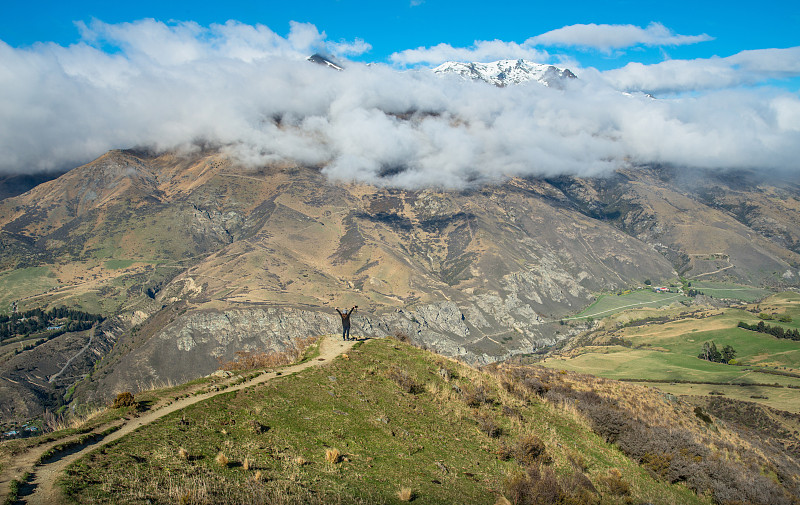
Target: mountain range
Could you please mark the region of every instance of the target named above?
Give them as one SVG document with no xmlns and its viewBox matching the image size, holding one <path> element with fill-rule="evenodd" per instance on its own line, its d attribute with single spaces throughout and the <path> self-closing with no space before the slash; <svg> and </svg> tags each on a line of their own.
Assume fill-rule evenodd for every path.
<svg viewBox="0 0 800 505">
<path fill-rule="evenodd" d="M 586 329 L 588 323 L 564 325 L 562 319 L 579 312 L 600 294 L 683 278 L 728 281 L 774 289 L 800 286 L 800 186 L 794 181 L 750 171 L 697 171 L 671 166 L 630 166 L 605 177 L 508 178 L 498 183 L 453 192 L 433 188 L 413 190 L 331 181 L 316 167 L 285 160 L 247 169 L 219 147 L 207 146 L 190 151 L 115 150 L 19 195 L 0 200 L 0 302 L 4 307 L 33 308 L 65 305 L 106 316 L 105 323 L 88 332 L 64 334 L 21 352 L 17 341 L 0 344 L 0 416 L 27 419 L 70 400 L 104 401 L 116 392 L 140 389 L 150 384 L 191 379 L 209 373 L 240 352 L 285 348 L 297 336 L 338 333 L 341 322 L 334 309 L 358 306 L 352 333 L 363 336 L 405 335 L 429 349 L 475 364 L 538 351 Z M 553 87 L 574 76 L 569 70 L 505 59 L 493 64 L 454 64 L 437 70 L 502 85 L 533 79 Z"/>
<path fill-rule="evenodd" d="M 501 87 L 534 81 L 549 87 L 562 88 L 569 79 L 575 79 L 576 75 L 566 68 L 559 68 L 552 65 L 541 64 L 522 59 L 512 60 L 508 59 L 485 63 L 448 61 L 431 70 L 439 75 L 455 74 L 466 80 L 472 80 L 483 81 Z"/>
</svg>

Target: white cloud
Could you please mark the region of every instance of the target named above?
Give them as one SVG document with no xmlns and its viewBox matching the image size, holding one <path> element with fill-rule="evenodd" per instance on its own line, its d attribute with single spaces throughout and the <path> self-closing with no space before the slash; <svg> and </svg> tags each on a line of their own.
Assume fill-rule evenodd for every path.
<svg viewBox="0 0 800 505">
<path fill-rule="evenodd" d="M 696 35 L 680 35 L 673 32 L 660 23 L 652 22 L 645 28 L 633 25 L 585 24 L 578 24 L 562 27 L 531 38 L 526 41 L 526 45 L 560 46 L 598 49 L 604 51 L 627 48 L 641 45 L 648 46 L 673 46 L 691 44 L 712 40 L 714 38 L 706 34 Z"/>
<path fill-rule="evenodd" d="M 343 41 L 336 43 L 332 42 L 328 42 L 328 47 L 331 52 L 338 55 L 358 56 L 368 52 L 372 49 L 372 45 L 359 38 L 358 38 L 351 42 Z"/>
<path fill-rule="evenodd" d="M 19 50 L 0 42 L 0 172 L 72 167 L 110 149 L 146 145 L 169 150 L 203 139 L 223 145 L 244 164 L 256 166 L 278 159 L 319 166 L 333 179 L 413 187 L 433 185 L 457 188 L 475 182 L 495 181 L 513 175 L 603 174 L 631 162 L 659 162 L 698 167 L 796 170 L 800 152 L 800 95 L 765 89 L 720 90 L 692 97 L 653 100 L 642 95 L 625 95 L 608 85 L 634 82 L 634 66 L 617 75 L 587 70 L 564 91 L 533 85 L 502 88 L 439 78 L 426 70 L 399 72 L 387 66 L 351 63 L 340 73 L 304 60 L 315 44 L 326 44 L 325 35 L 310 25 L 292 24 L 292 37 L 280 37 L 266 27 L 228 23 L 207 28 L 192 24 L 168 25 L 145 21 L 118 25 L 91 24 L 87 29 L 87 42 L 65 47 L 47 43 Z M 710 75 L 730 68 L 778 74 L 795 71 L 795 50 L 769 50 L 695 62 L 665 62 L 671 65 L 706 66 Z M 118 44 L 120 51 L 109 54 L 88 43 L 100 39 Z M 679 67 L 653 67 L 664 71 L 664 80 Z M 697 76 L 684 85 L 703 83 Z M 144 33 L 158 41 L 142 40 Z"/>
<path fill-rule="evenodd" d="M 771 79 L 789 78 L 800 76 L 800 47 L 782 49 L 768 49 L 744 51 L 728 57 L 718 57 L 690 60 L 671 60 L 649 65 L 633 62 L 621 68 L 603 72 L 602 77 L 617 89 L 645 91 L 651 93 L 666 93 L 727 88 L 742 85 L 756 84 Z"/>
<path fill-rule="evenodd" d="M 421 47 L 394 53 L 389 57 L 393 63 L 401 65 L 411 65 L 422 64 L 437 65 L 446 61 L 473 61 L 486 62 L 504 59 L 527 59 L 535 61 L 545 61 L 550 58 L 546 52 L 521 44 L 496 40 L 490 41 L 475 41 L 471 47 L 463 48 L 454 47 L 448 44 L 442 43 L 432 47 Z"/>
</svg>

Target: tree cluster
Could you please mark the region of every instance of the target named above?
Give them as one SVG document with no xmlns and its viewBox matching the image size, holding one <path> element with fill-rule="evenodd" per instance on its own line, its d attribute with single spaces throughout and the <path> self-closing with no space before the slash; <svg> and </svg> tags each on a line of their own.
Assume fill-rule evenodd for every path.
<svg viewBox="0 0 800 505">
<path fill-rule="evenodd" d="M 703 343 L 703 351 L 698 356 L 698 358 L 713 362 L 724 363 L 728 363 L 735 358 L 736 352 L 732 346 L 728 345 L 724 346 L 722 350 L 718 350 L 715 343 L 712 341 Z"/>
<path fill-rule="evenodd" d="M 58 307 L 45 311 L 40 308 L 33 309 L 23 312 L 6 315 L 0 315 L 0 341 L 18 336 L 25 336 L 50 330 L 56 332 L 51 337 L 58 334 L 75 331 L 83 331 L 91 328 L 95 324 L 104 320 L 102 316 L 64 307 Z"/>
<path fill-rule="evenodd" d="M 743 322 L 738 322 L 738 327 L 749 330 L 772 335 L 778 338 L 789 339 L 795 341 L 800 341 L 800 332 L 796 329 L 785 329 L 782 327 L 777 325 L 773 326 L 765 324 L 762 320 L 755 324 L 750 324 Z"/>
</svg>

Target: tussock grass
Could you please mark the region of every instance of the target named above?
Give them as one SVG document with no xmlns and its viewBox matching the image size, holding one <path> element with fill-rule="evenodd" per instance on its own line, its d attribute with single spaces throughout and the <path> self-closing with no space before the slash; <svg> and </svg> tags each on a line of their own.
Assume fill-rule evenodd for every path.
<svg viewBox="0 0 800 505">
<path fill-rule="evenodd" d="M 338 449 L 334 448 L 329 448 L 325 450 L 325 459 L 328 463 L 335 464 L 342 462 L 342 455 Z"/>
<path fill-rule="evenodd" d="M 407 487 L 401 487 L 397 492 L 397 497 L 400 501 L 404 502 L 408 502 L 412 501 L 415 497 L 415 493 L 411 488 Z"/>
<path fill-rule="evenodd" d="M 229 458 L 222 452 L 219 452 L 215 458 L 215 460 L 216 464 L 222 467 L 228 467 L 228 466 L 230 462 Z"/>
</svg>

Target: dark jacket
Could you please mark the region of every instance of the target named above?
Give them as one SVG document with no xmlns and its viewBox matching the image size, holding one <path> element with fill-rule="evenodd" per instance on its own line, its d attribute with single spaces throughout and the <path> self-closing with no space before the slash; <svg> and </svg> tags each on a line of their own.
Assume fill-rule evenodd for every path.
<svg viewBox="0 0 800 505">
<path fill-rule="evenodd" d="M 335 309 L 340 316 L 341 316 L 342 320 L 343 327 L 349 327 L 350 325 L 350 318 L 351 316 L 355 311 L 357 307 L 355 306 L 349 311 L 344 312 L 346 313 L 342 313 L 339 309 Z"/>
</svg>

